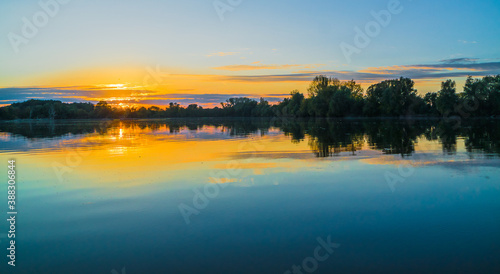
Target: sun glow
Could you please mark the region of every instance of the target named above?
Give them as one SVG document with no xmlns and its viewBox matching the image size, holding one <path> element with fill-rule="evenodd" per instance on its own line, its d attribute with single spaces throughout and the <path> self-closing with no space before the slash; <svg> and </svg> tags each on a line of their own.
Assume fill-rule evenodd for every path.
<svg viewBox="0 0 500 274">
<path fill-rule="evenodd" d="M 121 103 L 120 104 L 119 102 L 118 107 L 124 108 L 122 109 L 131 108 L 132 106 L 132 105 Z"/>
<path fill-rule="evenodd" d="M 106 88 L 117 89 L 127 89 L 127 88 L 126 84 L 109 84 L 105 85 L 101 85 Z"/>
</svg>

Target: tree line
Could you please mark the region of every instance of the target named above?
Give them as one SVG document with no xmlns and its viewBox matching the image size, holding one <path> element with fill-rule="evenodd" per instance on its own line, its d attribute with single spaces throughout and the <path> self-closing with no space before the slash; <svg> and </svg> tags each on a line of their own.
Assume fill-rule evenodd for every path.
<svg viewBox="0 0 500 274">
<path fill-rule="evenodd" d="M 422 140 L 439 141 L 444 153 L 449 154 L 457 153 L 461 138 L 468 153 L 481 154 L 489 158 L 498 158 L 500 154 L 500 120 L 490 119 L 464 120 L 458 128 L 452 119 L 433 119 L 429 120 L 419 119 L 402 120 L 386 119 L 364 119 L 349 121 L 338 119 L 306 118 L 292 118 L 282 117 L 277 119 L 259 118 L 205 118 L 183 119 L 129 120 L 90 120 L 86 122 L 68 123 L 63 121 L 35 120 L 27 120 L 14 123 L 0 123 L 0 132 L 4 132 L 30 139 L 49 138 L 64 138 L 69 134 L 79 138 L 90 134 L 109 135 L 116 134 L 117 127 L 126 131 L 160 132 L 174 135 L 184 134 L 188 131 L 205 131 L 208 127 L 215 128 L 215 131 L 209 130 L 210 134 L 224 134 L 232 137 L 249 138 L 256 136 L 265 136 L 271 134 L 271 130 L 277 128 L 294 143 L 298 143 L 306 141 L 312 152 L 318 157 L 325 157 L 355 155 L 366 145 L 385 154 L 400 155 L 404 157 L 414 154 L 417 144 Z M 206 138 L 213 140 L 214 136 L 199 135 L 201 139 Z"/>
<path fill-rule="evenodd" d="M 54 100 L 30 100 L 0 108 L 0 119 L 6 120 L 19 119 L 71 119 L 114 118 L 159 118 L 182 117 L 388 117 L 417 116 L 436 117 L 440 116 L 485 117 L 500 115 L 500 75 L 483 77 L 481 80 L 468 77 L 462 92 L 457 92 L 455 81 L 449 80 L 442 82 L 440 91 L 430 92 L 422 96 L 418 95 L 412 79 L 402 77 L 398 79 L 386 80 L 370 86 L 366 91 L 355 81 L 343 81 L 321 75 L 316 76 L 308 88 L 307 96 L 296 90 L 292 91 L 289 97 L 276 104 L 271 104 L 262 97 L 259 101 L 245 97 L 231 98 L 213 108 L 204 108 L 196 104 L 191 104 L 186 107 L 172 101 L 165 109 L 155 106 L 147 107 L 115 107 L 104 101 L 95 104 L 89 103 L 65 103 Z"/>
</svg>

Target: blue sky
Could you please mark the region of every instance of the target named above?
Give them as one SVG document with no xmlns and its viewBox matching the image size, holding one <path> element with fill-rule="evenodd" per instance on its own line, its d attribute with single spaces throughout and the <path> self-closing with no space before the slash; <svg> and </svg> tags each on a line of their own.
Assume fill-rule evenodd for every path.
<svg viewBox="0 0 500 274">
<path fill-rule="evenodd" d="M 22 36 L 23 16 L 32 22 L 34 15 L 44 12 L 38 1 L 1 1 L 0 34 L 5 38 L 0 40 L 0 88 L 9 88 L 0 91 L 0 104 L 35 97 L 51 97 L 68 101 L 101 99 L 161 102 L 164 98 L 199 99 L 202 94 L 236 95 L 240 94 L 269 97 L 287 93 L 296 88 L 305 93 L 309 82 L 316 74 L 325 74 L 347 80 L 352 78 L 367 86 L 379 80 L 405 76 L 414 78 L 420 93 L 438 90 L 441 81 L 449 77 L 457 80 L 460 89 L 466 75 L 500 74 L 500 1 L 447 1 L 401 0 L 398 5 L 395 1 L 279 1 L 243 0 L 239 2 L 205 0 L 95 1 L 72 0 L 64 4 L 48 0 L 42 3 L 57 3 L 58 9 L 38 30 L 32 38 Z M 368 45 L 352 55 L 349 62 L 339 47 L 342 43 L 354 45 L 355 27 L 362 29 L 375 20 L 372 14 L 397 4 L 401 12 L 392 16 L 387 26 L 380 26 L 380 31 L 370 39 Z M 12 35 L 25 38 L 28 42 L 13 46 Z M 219 7 L 231 7 L 220 16 L 213 3 Z M 36 90 L 44 90 L 44 96 L 37 96 Z M 30 91 L 26 97 L 26 88 Z"/>
</svg>

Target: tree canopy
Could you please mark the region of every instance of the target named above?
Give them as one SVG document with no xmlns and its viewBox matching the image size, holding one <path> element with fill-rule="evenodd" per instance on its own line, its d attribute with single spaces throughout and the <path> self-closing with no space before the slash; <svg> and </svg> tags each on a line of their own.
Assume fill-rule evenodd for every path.
<svg viewBox="0 0 500 274">
<path fill-rule="evenodd" d="M 171 102 L 164 108 L 155 106 L 145 107 L 118 107 L 101 100 L 98 104 L 86 103 L 65 103 L 54 100 L 29 100 L 0 108 L 0 119 L 4 120 L 19 119 L 73 119 L 118 118 L 157 118 L 180 117 L 343 117 L 391 117 L 414 116 L 450 116 L 457 115 L 465 117 L 475 117 L 496 116 L 500 115 L 500 75 L 494 76 L 486 76 L 481 79 L 467 78 L 463 91 L 457 94 L 455 81 L 449 80 L 442 82 L 441 89 L 436 92 L 430 92 L 422 96 L 418 95 L 412 79 L 402 77 L 398 79 L 386 80 L 369 86 L 365 92 L 361 86 L 353 80 L 349 81 L 341 81 L 335 78 L 320 75 L 315 77 L 309 86 L 307 97 L 297 90 L 291 91 L 290 96 L 275 104 L 271 104 L 263 98 L 259 100 L 243 97 L 229 99 L 214 108 L 204 108 L 196 104 L 191 104 L 185 107 L 175 102 Z"/>
</svg>

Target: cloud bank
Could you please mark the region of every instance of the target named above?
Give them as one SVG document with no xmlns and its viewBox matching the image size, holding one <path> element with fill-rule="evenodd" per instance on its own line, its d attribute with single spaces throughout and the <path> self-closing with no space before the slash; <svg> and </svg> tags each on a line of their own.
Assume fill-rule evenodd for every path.
<svg viewBox="0 0 500 274">
<path fill-rule="evenodd" d="M 476 58 L 457 58 L 442 60 L 434 64 L 399 65 L 382 67 L 371 67 L 355 71 L 329 70 L 318 70 L 300 71 L 284 74 L 240 75 L 181 75 L 185 77 L 218 83 L 239 82 L 243 84 L 260 83 L 279 83 L 300 82 L 304 85 L 318 75 L 325 75 L 343 80 L 349 80 L 353 79 L 361 83 L 373 83 L 388 79 L 406 77 L 416 80 L 442 80 L 450 78 L 463 78 L 468 76 L 479 77 L 500 74 L 500 62 L 486 62 Z M 64 102 L 96 102 L 100 100 L 115 102 L 122 102 L 131 104 L 166 105 L 170 102 L 175 102 L 185 105 L 195 103 L 207 106 L 216 105 L 232 97 L 247 97 L 256 99 L 263 97 L 272 102 L 282 99 L 288 93 L 260 95 L 244 93 L 220 94 L 205 94 L 201 91 L 189 88 L 177 90 L 175 94 L 166 94 L 137 87 L 119 88 L 109 88 L 101 85 L 95 86 L 38 87 L 16 87 L 0 88 L 0 105 L 33 99 L 49 99 L 60 100 Z M 235 65 L 218 68 L 233 71 L 263 69 L 274 69 L 296 67 L 303 69 L 313 65 L 266 65 L 256 62 L 250 65 Z"/>
</svg>

